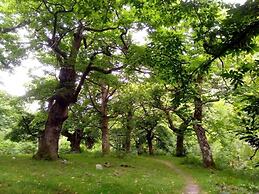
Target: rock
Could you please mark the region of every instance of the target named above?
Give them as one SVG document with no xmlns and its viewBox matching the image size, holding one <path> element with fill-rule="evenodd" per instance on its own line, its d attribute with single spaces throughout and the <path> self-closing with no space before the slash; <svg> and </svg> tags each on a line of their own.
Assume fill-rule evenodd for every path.
<svg viewBox="0 0 259 194">
<path fill-rule="evenodd" d="M 63 164 L 67 164 L 69 162 L 65 159 L 61 161 Z"/>
<path fill-rule="evenodd" d="M 96 169 L 99 170 L 103 170 L 103 166 L 100 164 L 96 164 Z"/>
</svg>

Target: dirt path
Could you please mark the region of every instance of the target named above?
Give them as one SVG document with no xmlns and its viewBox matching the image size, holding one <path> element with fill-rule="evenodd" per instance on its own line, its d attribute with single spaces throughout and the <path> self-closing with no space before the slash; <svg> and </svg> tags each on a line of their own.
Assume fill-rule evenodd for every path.
<svg viewBox="0 0 259 194">
<path fill-rule="evenodd" d="M 183 194 L 198 194 L 203 193 L 200 188 L 198 184 L 195 181 L 192 176 L 186 173 L 171 163 L 172 162 L 156 159 L 155 159 L 156 161 L 165 165 L 172 170 L 181 176 L 182 176 L 185 181 L 186 186 L 184 187 Z"/>
</svg>

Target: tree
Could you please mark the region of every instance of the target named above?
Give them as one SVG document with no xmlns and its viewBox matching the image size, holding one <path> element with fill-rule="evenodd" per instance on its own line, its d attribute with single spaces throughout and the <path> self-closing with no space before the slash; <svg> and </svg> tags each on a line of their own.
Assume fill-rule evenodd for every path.
<svg viewBox="0 0 259 194">
<path fill-rule="evenodd" d="M 180 91 L 182 94 L 180 104 L 184 103 L 184 99 L 191 97 L 194 101 L 194 127 L 203 157 L 204 166 L 209 167 L 214 167 L 214 164 L 210 148 L 206 137 L 205 130 L 201 125 L 203 104 L 202 97 L 202 84 L 208 71 L 217 61 L 222 62 L 222 58 L 235 51 L 247 50 L 249 44 L 251 45 L 253 37 L 258 33 L 258 21 L 256 21 L 256 3 L 252 2 L 248 2 L 244 5 L 229 9 L 230 16 L 226 17 L 222 16 L 222 11 L 225 7 L 216 2 L 196 1 L 188 1 L 190 2 L 174 3 L 166 2 L 149 4 L 157 11 L 154 17 L 162 17 L 159 26 L 155 20 L 150 19 L 148 23 L 154 29 L 151 37 L 152 41 L 148 49 L 150 55 L 148 61 L 159 73 L 158 75 Z M 171 21 L 169 13 L 173 11 L 177 14 Z M 242 19 L 239 15 L 248 16 Z M 161 5 L 158 9 L 157 4 Z M 247 9 L 251 11 L 244 11 Z M 223 17 L 216 17 L 220 15 Z"/>
<path fill-rule="evenodd" d="M 102 132 L 102 153 L 105 154 L 109 154 L 110 150 L 110 143 L 109 132 L 110 134 L 109 119 L 113 116 L 109 114 L 109 104 L 116 92 L 119 86 L 119 82 L 116 77 L 117 76 L 112 75 L 100 76 L 99 77 L 97 73 L 97 78 L 95 81 L 91 81 L 97 88 L 88 88 L 88 94 L 92 105 L 99 115 L 100 121 L 100 128 Z M 95 89 L 95 93 L 94 94 L 94 89 Z"/>
<path fill-rule="evenodd" d="M 85 78 L 93 71 L 99 71 L 105 73 L 109 73 L 115 69 L 121 68 L 113 57 L 113 52 L 118 49 L 125 53 L 127 49 L 127 45 L 124 39 L 127 32 L 125 29 L 130 25 L 130 20 L 124 14 L 131 16 L 123 6 L 123 2 L 111 2 L 101 1 L 88 2 L 76 1 L 60 3 L 43 0 L 38 2 L 32 1 L 21 1 L 17 9 L 23 18 L 31 18 L 27 28 L 32 32 L 30 37 L 31 48 L 38 52 L 41 57 L 42 61 L 47 59 L 54 65 L 55 59 L 60 70 L 58 79 L 59 83 L 55 93 L 48 100 L 49 104 L 48 117 L 45 128 L 39 140 L 39 148 L 34 157 L 38 159 L 45 159 L 54 160 L 58 159 L 58 142 L 63 123 L 68 118 L 68 107 L 77 101 L 78 96 L 84 83 Z M 102 61 L 103 59 L 103 64 L 95 65 L 97 60 Z M 101 66 L 109 61 L 109 65 Z"/>
</svg>

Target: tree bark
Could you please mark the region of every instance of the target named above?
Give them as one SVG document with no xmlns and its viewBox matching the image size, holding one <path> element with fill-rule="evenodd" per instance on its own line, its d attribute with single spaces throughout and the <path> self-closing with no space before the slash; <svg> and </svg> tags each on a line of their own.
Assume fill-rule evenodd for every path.
<svg viewBox="0 0 259 194">
<path fill-rule="evenodd" d="M 101 96 L 102 94 L 101 101 L 101 110 L 100 108 L 101 114 L 101 122 L 102 140 L 102 153 L 105 155 L 110 153 L 110 149 L 109 134 L 109 129 L 108 122 L 109 124 L 108 109 L 108 92 L 109 94 L 108 88 L 104 85 L 106 84 L 102 84 L 101 89 Z"/>
<path fill-rule="evenodd" d="M 45 129 L 42 133 L 39 138 L 38 150 L 34 157 L 36 159 L 52 160 L 56 160 L 59 158 L 58 153 L 58 144 L 60 135 L 62 128 L 63 122 L 67 119 L 68 115 L 68 108 L 70 104 L 74 101 L 74 87 L 76 76 L 74 69 L 69 67 L 62 67 L 60 71 L 59 80 L 60 80 L 59 87 L 54 95 L 50 98 L 49 103 L 49 108 L 48 117 L 47 121 L 45 125 Z"/>
<path fill-rule="evenodd" d="M 177 135 L 176 150 L 176 155 L 177 157 L 181 157 L 185 156 L 184 140 L 184 134 L 182 133 L 178 133 Z"/>
<path fill-rule="evenodd" d="M 194 100 L 195 109 L 194 114 L 195 123 L 193 126 L 195 130 L 198 141 L 202 155 L 203 161 L 203 165 L 207 168 L 214 168 L 215 166 L 214 160 L 213 159 L 212 152 L 210 147 L 205 133 L 205 129 L 202 127 L 202 123 L 203 113 L 202 115 L 203 107 L 203 103 L 201 98 L 202 82 L 203 81 L 201 76 L 199 75 L 197 79 L 196 87 L 197 91 L 197 94 Z"/>
<path fill-rule="evenodd" d="M 153 155 L 154 154 L 153 145 L 153 141 L 152 143 L 153 137 L 152 132 L 150 131 L 148 131 L 147 135 L 146 135 L 149 152 L 149 155 Z"/>
<path fill-rule="evenodd" d="M 131 149 L 131 135 L 133 128 L 132 124 L 133 114 L 132 110 L 129 110 L 127 116 L 126 130 L 125 143 L 125 151 L 128 153 L 130 153 Z"/>
<path fill-rule="evenodd" d="M 169 128 L 175 133 L 176 133 L 176 139 L 177 137 L 176 144 L 176 156 L 179 157 L 185 156 L 184 141 L 184 131 L 185 129 L 183 127 L 185 123 L 185 121 L 180 125 L 179 129 L 174 126 L 171 116 L 168 110 L 165 110 L 166 117 L 168 121 Z"/>
</svg>

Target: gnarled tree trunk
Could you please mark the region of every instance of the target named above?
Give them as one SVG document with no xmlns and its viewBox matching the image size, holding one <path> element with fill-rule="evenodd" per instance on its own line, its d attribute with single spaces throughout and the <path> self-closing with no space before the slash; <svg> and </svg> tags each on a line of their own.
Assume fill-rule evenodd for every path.
<svg viewBox="0 0 259 194">
<path fill-rule="evenodd" d="M 215 166 L 214 160 L 213 159 L 212 152 L 210 147 L 205 133 L 205 129 L 202 126 L 202 120 L 203 114 L 202 116 L 203 107 L 203 103 L 201 97 L 202 82 L 202 78 L 200 75 L 197 79 L 196 88 L 197 90 L 197 94 L 194 100 L 195 108 L 194 115 L 195 123 L 193 126 L 195 130 L 198 141 L 202 155 L 203 161 L 203 165 L 207 168 L 214 168 Z"/>
<path fill-rule="evenodd" d="M 56 94 L 51 97 L 49 103 L 49 110 L 48 117 L 47 121 L 45 125 L 45 130 L 41 134 L 39 138 L 38 150 L 34 157 L 34 158 L 38 159 L 53 160 L 57 160 L 59 156 L 58 155 L 58 144 L 60 135 L 62 128 L 63 122 L 67 119 L 68 115 L 68 107 L 74 100 L 74 86 L 76 74 L 73 68 L 65 67 L 61 68 L 59 77 L 60 81 L 59 89 L 57 89 Z"/>
</svg>

